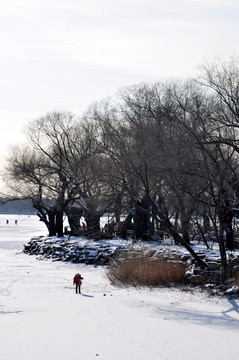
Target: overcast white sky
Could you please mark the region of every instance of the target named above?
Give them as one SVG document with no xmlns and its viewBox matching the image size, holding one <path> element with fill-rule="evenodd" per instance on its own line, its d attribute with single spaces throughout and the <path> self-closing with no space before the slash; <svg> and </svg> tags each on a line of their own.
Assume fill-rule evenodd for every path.
<svg viewBox="0 0 239 360">
<path fill-rule="evenodd" d="M 198 66 L 202 63 L 211 62 L 216 57 L 226 60 L 233 56 L 238 56 L 239 12 L 239 0 L 83 0 L 0 0 L 0 117 L 1 121 L 0 142 L 0 155 L 3 160 L 9 144 L 14 144 L 22 138 L 22 130 L 27 122 L 54 109 L 68 110 L 78 115 L 85 111 L 90 104 L 116 92 L 119 88 L 146 81 L 155 81 L 174 78 L 185 78 L 196 75 Z"/>
</svg>

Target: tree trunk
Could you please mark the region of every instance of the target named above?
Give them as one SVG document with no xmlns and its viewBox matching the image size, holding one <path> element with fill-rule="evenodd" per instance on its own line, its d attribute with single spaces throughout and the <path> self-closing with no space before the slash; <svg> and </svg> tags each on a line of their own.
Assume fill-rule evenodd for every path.
<svg viewBox="0 0 239 360">
<path fill-rule="evenodd" d="M 86 225 L 87 223 L 86 236 L 88 238 L 94 238 L 92 239 L 97 240 L 101 239 L 102 236 L 100 226 L 100 222 L 101 214 L 92 213 L 92 212 L 90 213 L 86 213 L 85 215 Z"/>
<path fill-rule="evenodd" d="M 171 235 L 176 243 L 179 243 L 185 247 L 191 254 L 200 266 L 204 268 L 208 266 L 207 265 L 194 251 L 191 247 L 175 230 L 172 223 L 170 222 L 169 218 L 165 214 L 157 203 L 151 198 L 151 200 L 152 206 L 155 212 L 159 217 L 161 222 Z"/>
<path fill-rule="evenodd" d="M 174 225 L 175 231 L 178 231 L 178 227 L 179 215 L 178 211 L 176 211 Z"/>
<path fill-rule="evenodd" d="M 208 233 L 210 230 L 210 220 L 209 216 L 205 213 L 204 212 L 203 219 L 203 224 L 204 234 Z"/>
<path fill-rule="evenodd" d="M 70 234 L 73 235 L 77 235 L 78 232 L 80 228 L 80 218 L 83 216 L 84 210 L 80 208 L 76 207 L 71 207 L 67 212 L 68 224 L 69 222 L 70 230 Z"/>
<path fill-rule="evenodd" d="M 233 213 L 230 211 L 229 211 L 224 218 L 224 227 L 226 234 L 226 248 L 229 250 L 234 250 L 234 235 L 232 222 L 233 220 Z"/>
<path fill-rule="evenodd" d="M 184 207 L 181 212 L 181 229 L 183 236 L 184 241 L 190 244 L 189 229 L 190 221 L 190 217 Z"/>
<path fill-rule="evenodd" d="M 147 201 L 146 197 L 140 201 L 138 200 L 135 205 L 135 210 L 134 223 L 135 221 L 134 228 L 134 235 L 136 239 L 140 239 L 147 240 L 151 237 L 150 230 L 150 222 L 149 201 Z"/>
<path fill-rule="evenodd" d="M 55 212 L 51 210 L 46 211 L 46 212 L 39 206 L 35 204 L 33 204 L 33 207 L 38 210 L 37 216 L 41 219 L 39 220 L 42 221 L 46 226 L 48 230 L 48 236 L 55 236 L 56 234 L 56 229 L 55 216 Z"/>
<path fill-rule="evenodd" d="M 49 236 L 55 236 L 57 234 L 56 221 L 56 212 L 54 208 L 53 210 L 49 210 L 47 211 L 48 217 L 48 224 Z"/>
<path fill-rule="evenodd" d="M 233 213 L 230 207 L 225 205 L 220 207 L 220 214 L 219 212 L 220 221 L 222 228 L 225 230 L 226 234 L 226 248 L 230 250 L 234 250 L 234 235 L 232 223 L 234 214 Z"/>
<path fill-rule="evenodd" d="M 59 211 L 59 209 L 56 214 L 56 232 L 58 235 L 58 237 L 62 237 L 64 235 L 63 226 L 63 211 Z"/>
<path fill-rule="evenodd" d="M 120 194 L 118 194 L 116 200 L 115 211 L 115 215 L 116 223 L 119 223 L 120 221 L 120 216 L 122 212 L 122 195 Z"/>
<path fill-rule="evenodd" d="M 189 224 L 190 223 L 186 220 L 187 221 L 182 221 L 182 232 L 184 241 L 188 243 L 189 245 L 190 243 L 190 239 L 188 230 Z"/>
<path fill-rule="evenodd" d="M 219 238 L 219 246 L 221 259 L 222 271 L 222 281 L 224 282 L 230 277 L 227 260 L 226 256 L 226 252 L 225 250 L 223 234 L 224 228 L 224 224 L 222 220 L 222 218 L 219 218 L 220 223 Z"/>
</svg>

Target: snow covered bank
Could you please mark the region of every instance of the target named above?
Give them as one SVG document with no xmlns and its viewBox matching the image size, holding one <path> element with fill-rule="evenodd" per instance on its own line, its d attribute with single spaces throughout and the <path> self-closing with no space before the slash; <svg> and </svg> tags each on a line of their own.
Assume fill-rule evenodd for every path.
<svg viewBox="0 0 239 360">
<path fill-rule="evenodd" d="M 127 249 L 130 241 L 122 240 L 113 240 L 95 241 L 82 238 L 73 237 L 69 239 L 66 237 L 59 238 L 55 237 L 33 237 L 29 243 L 24 245 L 24 252 L 33 255 L 41 255 L 42 258 L 50 258 L 54 260 L 70 261 L 76 263 L 80 263 L 100 265 L 104 265 L 109 264 L 110 260 L 116 257 L 120 250 Z"/>
<path fill-rule="evenodd" d="M 107 265 L 120 257 L 124 253 L 131 251 L 142 255 L 143 253 L 154 258 L 163 258 L 168 261 L 176 261 L 183 262 L 188 267 L 186 283 L 190 285 L 206 287 L 213 293 L 224 294 L 235 297 L 239 296 L 239 284 L 233 280 L 225 284 L 221 283 L 221 266 L 219 252 L 216 244 L 216 250 L 209 250 L 197 243 L 194 247 L 196 252 L 204 261 L 208 267 L 204 269 L 200 268 L 192 257 L 184 247 L 172 245 L 170 242 L 162 244 L 151 242 L 139 242 L 133 243 L 129 240 L 118 239 L 102 240 L 95 241 L 86 239 L 81 237 L 73 237 L 69 239 L 66 237 L 59 238 L 55 237 L 35 237 L 29 243 L 25 245 L 25 253 L 32 255 L 37 255 L 39 259 L 51 259 L 54 261 L 61 261 L 99 265 Z M 232 269 L 232 273 L 238 275 L 238 283 L 239 281 L 239 252 L 230 252 L 230 264 Z"/>
</svg>

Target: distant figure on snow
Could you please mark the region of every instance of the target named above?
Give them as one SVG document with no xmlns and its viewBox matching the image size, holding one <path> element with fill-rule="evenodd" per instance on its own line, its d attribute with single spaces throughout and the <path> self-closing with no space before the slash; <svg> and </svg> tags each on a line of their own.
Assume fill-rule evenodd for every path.
<svg viewBox="0 0 239 360">
<path fill-rule="evenodd" d="M 6 220 L 6 224 L 9 224 L 9 220 Z"/>
<path fill-rule="evenodd" d="M 19 224 L 18 223 L 17 219 L 16 221 L 15 219 L 15 225 Z"/>
<path fill-rule="evenodd" d="M 80 294 L 81 292 L 81 287 L 82 281 L 80 280 L 83 280 L 83 276 L 82 278 L 81 276 L 78 272 L 74 277 L 73 282 L 73 286 L 75 283 L 76 287 L 76 293 L 78 293 L 78 290 Z"/>
</svg>

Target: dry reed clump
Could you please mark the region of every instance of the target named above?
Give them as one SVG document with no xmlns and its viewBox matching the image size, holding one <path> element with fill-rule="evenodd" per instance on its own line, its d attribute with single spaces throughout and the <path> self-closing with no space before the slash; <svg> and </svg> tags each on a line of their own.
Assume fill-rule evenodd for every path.
<svg viewBox="0 0 239 360">
<path fill-rule="evenodd" d="M 167 261 L 162 258 L 153 259 L 147 256 L 134 257 L 130 256 L 110 266 L 107 273 L 108 278 L 113 285 L 122 286 L 131 286 L 140 287 L 145 286 L 154 287 L 162 285 L 165 286 L 170 286 L 184 283 L 186 275 L 186 266 L 182 263 L 178 261 Z"/>
</svg>

